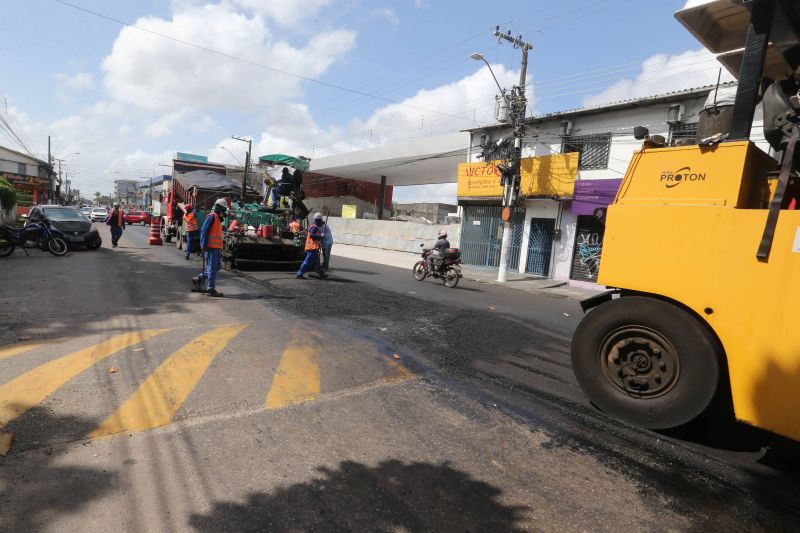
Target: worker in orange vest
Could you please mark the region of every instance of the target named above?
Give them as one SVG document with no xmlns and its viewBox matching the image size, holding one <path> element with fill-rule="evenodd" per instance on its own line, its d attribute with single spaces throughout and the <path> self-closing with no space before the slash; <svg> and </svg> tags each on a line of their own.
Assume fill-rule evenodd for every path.
<svg viewBox="0 0 800 533">
<path fill-rule="evenodd" d="M 183 223 L 186 234 L 185 249 L 185 259 L 189 260 L 193 244 L 199 237 L 200 232 L 198 222 L 192 206 L 188 204 L 183 207 L 184 214 Z"/>
<path fill-rule="evenodd" d="M 221 254 L 223 246 L 223 235 L 222 224 L 228 209 L 227 201 L 223 198 L 219 198 L 214 205 L 214 210 L 205 217 L 200 233 L 200 245 L 204 255 L 205 268 L 203 272 L 192 279 L 196 289 L 201 292 L 205 292 L 211 297 L 222 297 L 223 293 L 217 291 L 215 287 L 216 283 L 216 276 L 221 267 Z M 207 288 L 203 289 L 203 280 L 207 281 Z"/>
<path fill-rule="evenodd" d="M 316 271 L 320 279 L 324 279 L 327 277 L 319 260 L 319 255 L 324 239 L 324 232 L 323 228 L 324 224 L 323 215 L 319 212 L 314 215 L 313 223 L 309 227 L 305 246 L 306 256 L 295 277 L 299 279 L 304 279 L 304 273 L 313 267 Z"/>
<path fill-rule="evenodd" d="M 119 203 L 115 203 L 112 210 L 107 218 L 106 223 L 110 228 L 112 243 L 112 247 L 116 248 L 125 228 L 125 223 L 124 216 Z"/>
<path fill-rule="evenodd" d="M 301 225 L 293 215 L 289 224 L 289 228 L 292 233 L 296 235 L 300 233 L 301 229 Z"/>
</svg>

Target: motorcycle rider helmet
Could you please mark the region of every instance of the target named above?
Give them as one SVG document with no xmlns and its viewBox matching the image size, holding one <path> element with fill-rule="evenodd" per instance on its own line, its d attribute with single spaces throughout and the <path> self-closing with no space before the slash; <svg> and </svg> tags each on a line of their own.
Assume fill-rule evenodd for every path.
<svg viewBox="0 0 800 533">
<path fill-rule="evenodd" d="M 443 229 L 438 232 L 438 236 L 440 239 L 443 238 L 447 238 L 448 234 L 446 230 Z"/>
</svg>

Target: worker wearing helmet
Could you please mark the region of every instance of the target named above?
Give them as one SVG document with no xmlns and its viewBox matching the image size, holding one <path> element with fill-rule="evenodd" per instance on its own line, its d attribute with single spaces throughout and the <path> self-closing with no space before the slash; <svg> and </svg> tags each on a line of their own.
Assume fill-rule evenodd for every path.
<svg viewBox="0 0 800 533">
<path fill-rule="evenodd" d="M 109 214 L 106 223 L 110 228 L 112 247 L 116 248 L 126 225 L 120 203 L 114 203 L 113 208 Z"/>
<path fill-rule="evenodd" d="M 438 238 L 431 253 L 427 259 L 429 272 L 434 273 L 437 271 L 435 264 L 442 259 L 445 252 L 451 246 L 447 238 L 448 235 L 446 230 L 443 229 L 438 232 Z"/>
<path fill-rule="evenodd" d="M 223 235 L 222 224 L 228 209 L 228 203 L 223 197 L 215 202 L 213 212 L 205 217 L 200 233 L 200 245 L 204 255 L 205 268 L 203 272 L 192 279 L 196 289 L 207 293 L 213 297 L 222 297 L 223 293 L 216 291 L 215 285 L 217 273 L 221 267 L 221 254 L 223 246 Z M 207 288 L 203 291 L 203 280 L 207 280 Z"/>
<path fill-rule="evenodd" d="M 314 215 L 313 223 L 309 227 L 305 247 L 306 257 L 296 275 L 297 279 L 304 279 L 304 273 L 313 267 L 321 280 L 327 277 L 319 260 L 319 255 L 324 239 L 324 224 L 323 215 L 318 212 Z"/>
<path fill-rule="evenodd" d="M 199 238 L 200 231 L 196 216 L 193 209 L 193 206 L 187 204 L 183 206 L 184 215 L 183 220 L 183 225 L 186 233 L 185 250 L 185 259 L 189 260 L 193 245 Z"/>
</svg>

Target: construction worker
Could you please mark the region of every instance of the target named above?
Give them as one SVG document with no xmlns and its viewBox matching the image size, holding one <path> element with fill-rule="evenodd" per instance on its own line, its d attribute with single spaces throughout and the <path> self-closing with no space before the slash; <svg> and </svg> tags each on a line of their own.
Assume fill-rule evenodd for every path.
<svg viewBox="0 0 800 533">
<path fill-rule="evenodd" d="M 301 231 L 301 225 L 297 219 L 293 216 L 292 216 L 290 220 L 289 227 L 290 230 L 293 234 L 298 235 Z"/>
<path fill-rule="evenodd" d="M 321 280 L 327 277 L 319 260 L 319 255 L 324 239 L 324 232 L 323 228 L 324 224 L 323 215 L 318 212 L 314 215 L 313 223 L 309 227 L 305 247 L 306 257 L 296 275 L 297 279 L 304 279 L 304 273 L 313 267 Z"/>
<path fill-rule="evenodd" d="M 189 261 L 193 244 L 199 237 L 200 232 L 196 216 L 191 205 L 188 204 L 183 207 L 184 214 L 183 223 L 186 234 L 185 249 L 185 259 Z"/>
<path fill-rule="evenodd" d="M 223 197 L 215 202 L 213 212 L 206 216 L 200 232 L 200 245 L 204 255 L 205 268 L 203 272 L 192 279 L 196 289 L 213 297 L 222 297 L 223 293 L 216 291 L 215 286 L 217 272 L 221 267 L 221 254 L 223 246 L 223 227 L 222 223 L 228 210 L 228 203 Z M 203 280 L 207 280 L 207 287 L 203 291 Z"/>
<path fill-rule="evenodd" d="M 123 213 L 119 203 L 115 203 L 105 223 L 110 227 L 112 243 L 112 247 L 116 248 L 126 226 Z"/>
</svg>

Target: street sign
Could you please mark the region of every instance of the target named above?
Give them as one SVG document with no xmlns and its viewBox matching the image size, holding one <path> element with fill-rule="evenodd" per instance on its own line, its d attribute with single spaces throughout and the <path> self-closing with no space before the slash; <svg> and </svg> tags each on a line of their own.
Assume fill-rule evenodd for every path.
<svg viewBox="0 0 800 533">
<path fill-rule="evenodd" d="M 188 162 L 201 163 L 208 164 L 208 157 L 206 156 L 177 152 L 176 155 L 176 159 L 179 160 Z"/>
</svg>

